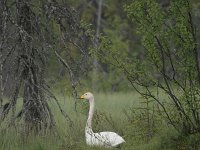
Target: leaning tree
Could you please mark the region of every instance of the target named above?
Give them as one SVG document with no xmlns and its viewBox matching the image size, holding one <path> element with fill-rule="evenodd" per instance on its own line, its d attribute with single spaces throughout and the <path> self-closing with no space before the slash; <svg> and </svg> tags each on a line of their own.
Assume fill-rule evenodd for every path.
<svg viewBox="0 0 200 150">
<path fill-rule="evenodd" d="M 50 108 L 48 104 L 48 100 L 54 98 L 64 116 L 68 117 L 66 113 L 65 114 L 56 98 L 50 91 L 45 81 L 45 77 L 49 61 L 48 56 L 52 54 L 60 60 L 68 70 L 74 91 L 76 91 L 76 87 L 78 83 L 78 77 L 83 74 L 79 72 L 85 72 L 88 61 L 85 61 L 88 56 L 86 51 L 90 44 L 90 38 L 87 34 L 85 27 L 80 21 L 78 13 L 66 3 L 62 2 L 37 0 L 36 1 L 30 0 L 2 0 L 0 3 L 0 78 L 0 124 L 7 118 L 9 125 L 15 125 L 17 119 L 23 121 L 27 130 L 34 130 L 38 131 L 42 129 L 49 129 L 55 126 L 55 122 Z M 77 52 L 77 56 L 74 58 L 71 52 L 73 47 Z M 61 51 L 66 54 L 65 61 L 61 56 Z M 21 110 L 17 111 L 16 106 L 19 102 Z M 74 92 L 73 95 L 76 97 L 78 93 Z"/>
</svg>

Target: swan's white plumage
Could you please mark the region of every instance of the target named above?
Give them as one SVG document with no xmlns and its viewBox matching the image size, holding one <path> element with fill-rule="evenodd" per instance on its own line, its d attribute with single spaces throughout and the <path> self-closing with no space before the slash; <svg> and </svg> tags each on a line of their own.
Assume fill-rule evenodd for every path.
<svg viewBox="0 0 200 150">
<path fill-rule="evenodd" d="M 116 147 L 121 144 L 125 142 L 125 140 L 120 136 L 116 133 L 107 131 L 105 132 L 94 133 L 92 129 L 92 120 L 94 112 L 94 103 L 95 105 L 93 94 L 89 92 L 88 92 L 81 96 L 82 99 L 86 99 L 89 100 L 90 106 L 87 122 L 85 129 L 86 144 L 87 143 L 89 145 L 94 145 L 108 147 Z"/>
<path fill-rule="evenodd" d="M 113 132 L 104 132 L 94 133 L 91 129 L 87 129 L 87 126 L 86 129 L 85 133 L 86 139 L 86 143 L 89 145 L 96 145 L 108 147 L 116 147 L 121 144 L 125 142 L 125 141 L 122 137 L 117 134 Z"/>
</svg>

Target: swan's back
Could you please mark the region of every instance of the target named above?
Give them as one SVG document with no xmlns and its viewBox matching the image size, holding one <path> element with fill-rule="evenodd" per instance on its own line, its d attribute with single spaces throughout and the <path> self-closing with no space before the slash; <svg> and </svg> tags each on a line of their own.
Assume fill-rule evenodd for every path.
<svg viewBox="0 0 200 150">
<path fill-rule="evenodd" d="M 125 142 L 125 140 L 120 136 L 116 133 L 115 132 L 111 132 L 105 131 L 107 132 L 94 133 L 96 134 L 100 134 L 102 138 L 107 140 L 108 142 L 109 140 L 109 144 L 113 147 L 116 147 L 121 144 Z"/>
<path fill-rule="evenodd" d="M 85 132 L 86 138 L 86 143 L 89 145 L 95 145 L 109 147 L 116 147 L 121 144 L 125 142 L 125 141 L 122 137 L 117 134 L 113 132 L 103 132 L 95 133 L 91 130 L 86 130 L 86 134 Z"/>
</svg>

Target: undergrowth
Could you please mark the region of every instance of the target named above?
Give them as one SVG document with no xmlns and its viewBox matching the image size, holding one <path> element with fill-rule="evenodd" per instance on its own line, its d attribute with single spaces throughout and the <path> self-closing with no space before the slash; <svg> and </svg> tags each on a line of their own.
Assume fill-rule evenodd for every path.
<svg viewBox="0 0 200 150">
<path fill-rule="evenodd" d="M 93 122 L 93 128 L 94 132 L 105 131 L 112 131 L 116 132 L 123 137 L 126 141 L 121 147 L 122 150 L 192 150 L 200 149 L 200 134 L 186 135 L 179 133 L 170 126 L 160 115 L 156 115 L 155 111 L 149 111 L 144 103 L 140 103 L 141 99 L 136 93 L 117 93 L 115 94 L 95 94 L 96 102 L 96 110 Z M 24 127 L 9 127 L 5 128 L 5 126 L 1 125 L 0 140 L 0 149 L 3 150 L 70 150 L 103 150 L 106 148 L 98 147 L 92 147 L 85 144 L 85 138 L 84 131 L 88 108 L 88 104 L 80 100 L 77 105 L 77 110 L 74 109 L 74 103 L 72 98 L 66 97 L 59 97 L 61 105 L 68 114 L 73 122 L 71 127 L 55 106 L 54 102 L 50 101 L 50 105 L 55 116 L 55 120 L 57 123 L 57 128 L 50 133 L 43 132 L 41 135 L 27 134 L 21 129 Z"/>
</svg>

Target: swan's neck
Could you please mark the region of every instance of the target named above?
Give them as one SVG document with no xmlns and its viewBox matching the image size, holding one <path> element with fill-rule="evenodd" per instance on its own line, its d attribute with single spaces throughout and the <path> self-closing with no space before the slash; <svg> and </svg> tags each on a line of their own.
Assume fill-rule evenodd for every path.
<svg viewBox="0 0 200 150">
<path fill-rule="evenodd" d="M 86 127 L 93 129 L 92 128 L 92 120 L 94 112 L 94 107 L 95 103 L 94 98 L 91 98 L 89 101 L 90 106 L 89 111 L 87 122 Z"/>
</svg>

